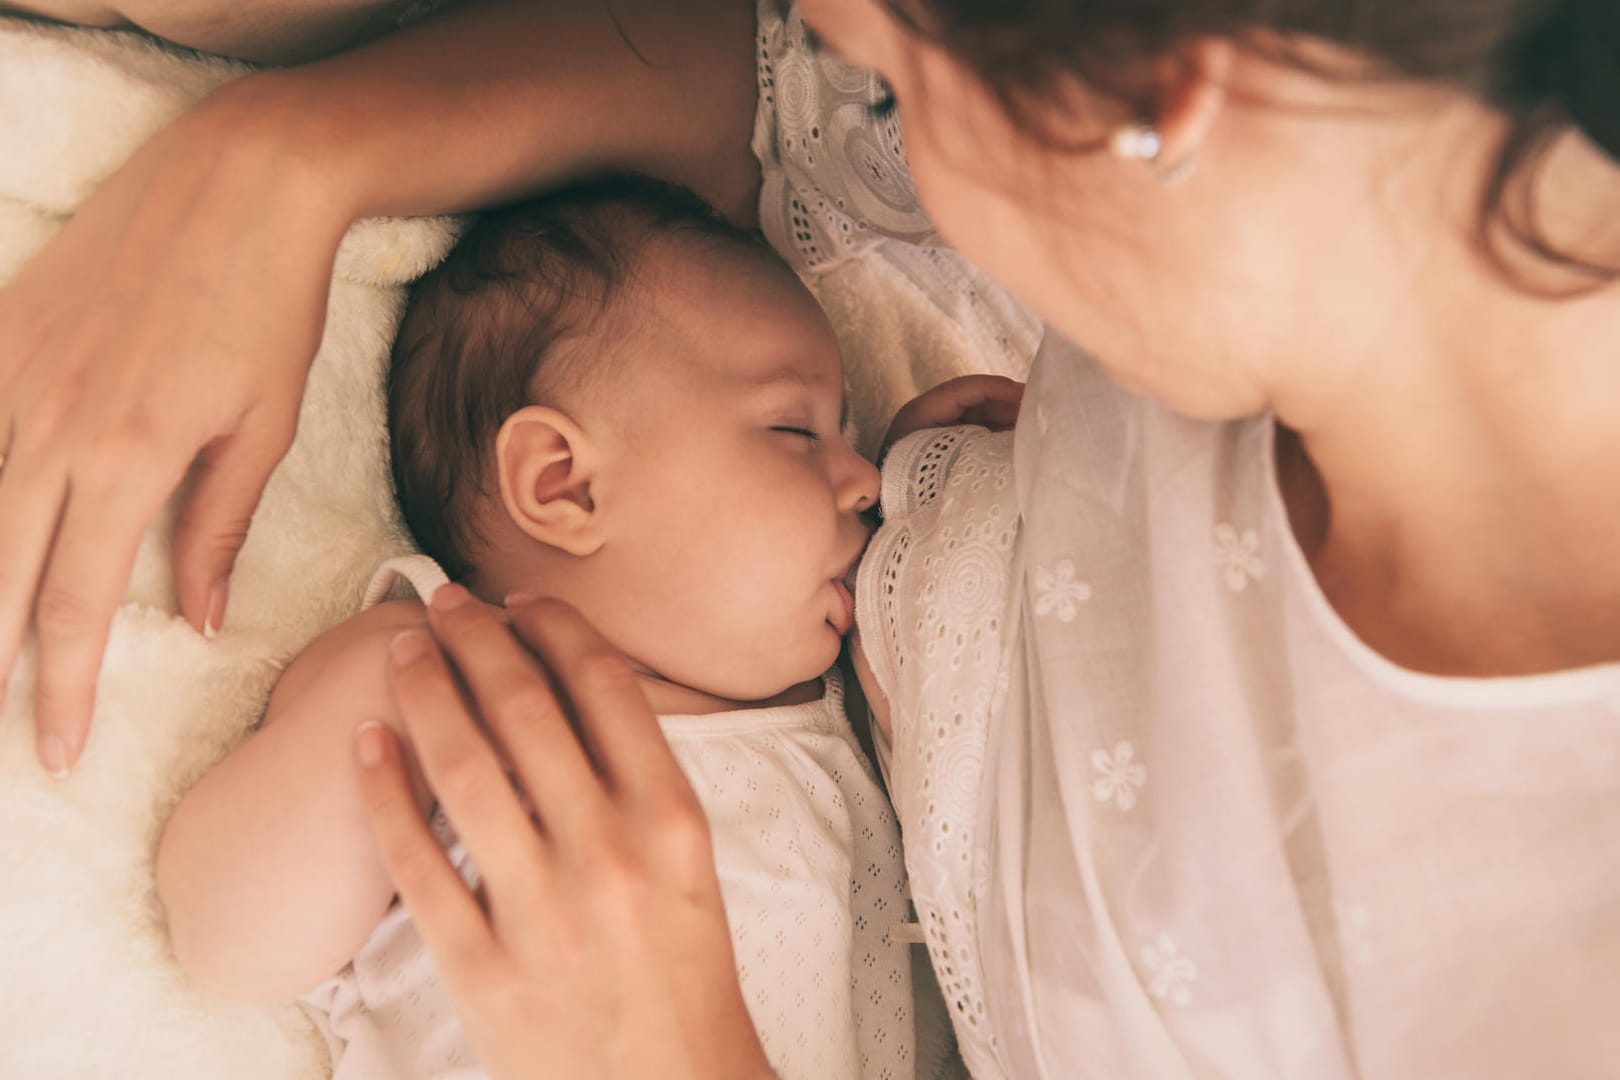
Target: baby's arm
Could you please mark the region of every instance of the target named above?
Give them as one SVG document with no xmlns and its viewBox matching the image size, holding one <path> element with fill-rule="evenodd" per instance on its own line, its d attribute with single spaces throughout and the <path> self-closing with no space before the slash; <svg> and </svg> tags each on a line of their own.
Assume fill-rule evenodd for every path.
<svg viewBox="0 0 1620 1080">
<path fill-rule="evenodd" d="M 396 17 L 409 5 L 406 0 L 159 0 L 0 0 L 0 13 L 22 13 L 85 26 L 117 28 L 132 26 L 188 47 L 263 63 L 297 63 L 345 48 L 390 29 Z"/>
<path fill-rule="evenodd" d="M 294 659 L 273 692 L 263 725 L 188 792 L 166 825 L 157 856 L 156 874 L 176 957 L 195 985 L 214 993 L 246 1000 L 284 999 L 302 993 L 339 969 L 360 949 L 395 895 L 376 853 L 354 772 L 352 738 L 358 724 L 372 718 L 399 728 L 388 689 L 386 652 L 390 639 L 404 629 L 426 625 L 420 603 L 394 602 L 371 609 L 323 635 Z M 431 800 L 419 777 L 412 777 L 418 801 L 425 813 Z"/>
</svg>

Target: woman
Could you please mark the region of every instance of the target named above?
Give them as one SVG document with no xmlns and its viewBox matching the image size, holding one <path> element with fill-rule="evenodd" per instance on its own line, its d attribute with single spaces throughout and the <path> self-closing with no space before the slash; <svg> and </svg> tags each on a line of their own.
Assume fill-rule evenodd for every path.
<svg viewBox="0 0 1620 1080">
<path fill-rule="evenodd" d="M 1037 360 L 1016 440 L 1017 487 L 1026 564 L 1018 620 L 1005 634 L 1005 698 L 981 713 L 949 798 L 970 836 L 953 847 L 929 844 L 914 795 L 940 742 L 896 703 L 891 771 L 919 904 L 946 925 L 929 938 L 975 1072 L 1007 1076 L 1599 1076 L 1620 1053 L 1607 1012 L 1619 977 L 1620 570 L 1616 570 L 1620 298 L 1615 289 L 1620 22 L 1599 0 L 1531 5 L 1426 0 L 1391 8 L 1198 2 L 1063 7 L 812 0 L 804 12 L 831 50 L 883 74 L 898 100 L 917 189 L 942 234 L 1036 309 L 1054 332 Z M 539 833 L 495 797 L 445 799 L 459 830 L 509 844 L 525 873 L 483 913 L 457 884 L 404 800 L 397 767 L 365 769 L 380 842 L 494 1073 L 548 1067 L 562 1075 L 758 1075 L 761 1063 L 718 946 L 712 870 L 697 869 L 701 827 L 619 665 L 569 612 L 517 604 L 513 626 L 558 675 L 554 734 L 573 716 L 598 768 L 582 814 L 579 778 L 511 735 L 510 711 L 544 685 L 517 645 L 477 611 L 434 615 L 436 630 L 538 805 Z M 501 791 L 497 764 L 432 654 L 394 673 L 406 722 L 450 731 L 423 766 L 461 792 Z M 366 739 L 362 762 L 396 762 L 388 744 Z M 1107 378 L 1057 339 L 1085 341 Z"/>
<path fill-rule="evenodd" d="M 1071 337 L 1088 342 L 1111 381 L 1050 338 L 1031 378 L 1016 441 L 1024 552 L 1023 604 L 992 675 L 1006 679 L 1005 697 L 934 727 L 921 719 L 931 700 L 897 700 L 891 778 L 914 891 L 968 1065 L 980 1076 L 1603 1076 L 1620 1054 L 1608 1012 L 1617 987 L 1620 793 L 1620 577 L 1608 556 L 1620 531 L 1617 496 L 1620 300 L 1613 287 L 1620 146 L 1613 107 L 1620 25 L 1607 4 L 1499 9 L 1440 3 L 1346 13 L 1343 5 L 1255 6 L 1266 18 L 1200 2 L 1010 13 L 942 2 L 885 8 L 864 0 L 809 0 L 804 10 L 829 48 L 884 73 L 899 102 L 916 186 L 941 232 Z M 465 900 L 447 892 L 374 773 L 379 829 L 441 928 L 467 979 L 512 969 Z M 417 723 L 445 723 L 453 712 L 412 703 L 418 670 L 401 679 L 400 705 Z M 452 659 L 476 664 L 461 627 L 440 626 Z M 527 610 L 517 628 L 538 644 L 560 633 Z"/>
</svg>

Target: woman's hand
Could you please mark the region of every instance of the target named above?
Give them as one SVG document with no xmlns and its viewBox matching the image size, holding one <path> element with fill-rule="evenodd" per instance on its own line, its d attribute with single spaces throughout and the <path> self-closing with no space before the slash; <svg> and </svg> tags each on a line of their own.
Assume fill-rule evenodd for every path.
<svg viewBox="0 0 1620 1080">
<path fill-rule="evenodd" d="M 980 374 L 954 378 L 914 398 L 899 410 L 885 436 L 880 451 L 880 459 L 901 438 L 923 429 L 964 425 L 978 425 L 994 430 L 1006 430 L 1016 424 L 1025 385 L 1002 376 Z"/>
<path fill-rule="evenodd" d="M 49 772 L 63 775 L 82 753 L 110 619 L 125 594 L 140 537 L 189 473 L 190 487 L 180 508 L 174 551 L 181 611 L 200 632 L 218 629 L 225 613 L 227 578 L 267 478 L 291 442 L 304 380 L 321 336 L 331 259 L 347 220 L 320 221 L 321 199 L 294 163 L 267 156 L 246 132 L 225 130 L 205 109 L 178 122 L 133 157 L 0 293 L 0 690 L 9 676 L 31 620 L 38 632 L 36 720 L 40 759 Z"/>
<path fill-rule="evenodd" d="M 394 696 L 417 760 L 481 873 L 488 913 L 468 891 L 422 822 L 407 786 L 396 744 L 383 725 L 364 725 L 356 738 L 364 797 L 384 864 L 422 933 L 482 1064 L 494 1078 L 762 1078 L 772 1075 L 742 1001 L 704 813 L 668 747 L 627 662 L 571 608 L 554 600 L 518 604 L 509 610 L 509 625 L 457 586 L 438 589 L 430 608 L 430 626 L 451 662 L 423 634 L 402 634 L 391 647 Z M 506 762 L 533 804 L 533 818 L 507 779 Z"/>
</svg>

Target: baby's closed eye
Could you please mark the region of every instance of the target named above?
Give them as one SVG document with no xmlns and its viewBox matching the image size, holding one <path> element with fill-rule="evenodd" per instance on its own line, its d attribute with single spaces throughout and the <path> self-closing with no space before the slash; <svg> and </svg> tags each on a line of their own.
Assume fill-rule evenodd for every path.
<svg viewBox="0 0 1620 1080">
<path fill-rule="evenodd" d="M 812 442 L 818 442 L 822 439 L 819 434 L 810 428 L 790 425 L 778 425 L 772 427 L 772 431 L 805 438 Z"/>
</svg>

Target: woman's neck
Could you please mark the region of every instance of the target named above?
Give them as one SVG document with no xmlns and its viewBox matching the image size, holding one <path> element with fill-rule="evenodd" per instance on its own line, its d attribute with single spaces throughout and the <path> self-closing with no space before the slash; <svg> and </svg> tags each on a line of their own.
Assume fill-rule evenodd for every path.
<svg viewBox="0 0 1620 1080">
<path fill-rule="evenodd" d="M 1326 595 L 1349 625 L 1372 647 L 1406 666 L 1447 674 L 1524 674 L 1620 659 L 1620 414 L 1620 288 L 1608 286 L 1576 299 L 1552 300 L 1529 293 L 1462 246 L 1437 258 L 1408 284 L 1416 291 L 1387 310 L 1377 346 L 1324 372 L 1321 363 L 1288 368 L 1272 394 L 1278 418 L 1299 437 L 1279 439 L 1278 477 L 1295 531 Z"/>
</svg>

